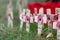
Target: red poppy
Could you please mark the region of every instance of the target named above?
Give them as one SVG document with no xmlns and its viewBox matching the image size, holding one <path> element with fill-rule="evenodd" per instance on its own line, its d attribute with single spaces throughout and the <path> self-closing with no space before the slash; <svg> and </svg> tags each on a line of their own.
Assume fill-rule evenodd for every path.
<svg viewBox="0 0 60 40">
<path fill-rule="evenodd" d="M 34 8 L 37 8 L 37 13 L 39 13 L 39 8 L 40 10 L 41 4 L 39 3 L 32 3 L 34 4 L 29 4 L 28 7 L 33 15 L 34 11 Z"/>
<path fill-rule="evenodd" d="M 42 6 L 44 9 L 44 14 L 46 14 L 46 12 L 47 6 L 46 8 L 47 4 L 46 6 L 47 3 L 43 3 Z"/>
<path fill-rule="evenodd" d="M 56 4 L 58 3 L 52 3 L 51 8 L 52 14 L 55 14 L 55 9 L 57 5 Z"/>
<path fill-rule="evenodd" d="M 51 8 L 52 3 L 51 2 L 47 2 L 46 6 L 47 4 L 47 8 Z"/>
<path fill-rule="evenodd" d="M 47 4 L 46 15 L 47 13 L 47 9 L 51 9 L 52 2 L 51 4 L 51 2 L 47 2 L 46 6 Z M 52 12 L 51 11 L 51 13 L 52 13 Z"/>
<path fill-rule="evenodd" d="M 46 9 L 51 8 L 52 3 L 50 2 L 45 2 L 47 3 L 43 3 L 42 5 L 44 9 L 44 13 L 46 14 Z"/>
<path fill-rule="evenodd" d="M 34 9 L 32 8 L 34 8 L 32 4 L 28 4 L 28 8 L 29 8 L 32 15 L 33 15 L 34 11 Z"/>
<path fill-rule="evenodd" d="M 60 2 L 58 2 L 57 5 L 58 8 L 60 8 Z"/>
<path fill-rule="evenodd" d="M 37 8 L 37 13 L 39 13 L 39 10 L 42 5 L 39 3 L 34 3 L 33 6 L 35 8 Z"/>
</svg>

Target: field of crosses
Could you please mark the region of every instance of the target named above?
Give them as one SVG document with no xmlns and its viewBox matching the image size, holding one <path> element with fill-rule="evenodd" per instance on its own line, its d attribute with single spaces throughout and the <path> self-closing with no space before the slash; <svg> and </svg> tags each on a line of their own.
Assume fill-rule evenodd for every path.
<svg viewBox="0 0 60 40">
<path fill-rule="evenodd" d="M 40 22 L 39 20 L 37 24 L 37 19 L 35 20 L 35 22 L 32 23 L 30 23 L 30 21 L 27 21 L 25 22 L 25 20 L 22 20 L 22 21 L 20 20 L 21 18 L 19 19 L 19 12 L 18 9 L 16 8 L 16 1 L 13 0 L 13 6 L 14 8 L 13 8 L 13 26 L 10 25 L 10 27 L 9 27 L 9 24 L 7 19 L 6 12 L 7 11 L 8 14 L 10 11 L 7 11 L 7 10 L 11 10 L 7 8 L 6 10 L 6 8 L 8 3 L 7 1 L 3 1 L 3 0 L 2 1 L 0 0 L 0 40 L 57 40 L 57 30 L 56 29 L 48 30 L 51 29 L 51 28 L 48 27 L 47 25 L 43 25 L 44 27 L 42 27 L 42 33 L 41 33 L 41 29 L 37 30 L 39 27 L 38 26 L 41 26 L 42 23 L 42 21 Z M 27 13 L 31 12 L 28 9 L 25 9 L 23 10 L 24 11 L 26 10 L 27 11 Z M 51 37 L 49 37 L 47 38 L 47 36 L 49 33 L 51 33 Z M 28 15 L 27 19 L 29 20 L 29 17 L 30 15 L 29 14 L 25 14 Z M 35 13 L 36 13 L 36 8 L 35 8 Z M 20 22 L 23 22 L 21 25 Z M 49 17 L 48 19 L 50 23 Z M 26 29 L 30 27 L 30 29 Z M 42 16 L 43 14 L 41 14 Z M 20 15 L 20 17 L 22 16 Z M 10 19 L 9 21 L 11 21 Z M 31 20 L 31 22 L 33 21 Z M 44 22 L 46 22 L 46 20 Z M 23 27 L 21 28 L 21 26 Z M 40 15 L 40 14 L 37 14 Z M 41 20 L 41 19 L 38 19 Z M 22 25 L 22 24 L 24 24 Z M 42 9 L 43 9 L 43 8 Z M 48 10 L 49 10 L 49 9 Z M 49 11 L 48 11 L 49 12 Z M 41 12 L 40 12 L 41 13 Z M 45 16 L 45 15 L 44 15 Z M 39 17 L 40 18 L 40 17 Z M 34 20 L 34 19 L 33 19 Z M 23 21 L 24 21 L 24 22 Z M 49 24 L 48 24 L 49 25 Z M 8 26 L 7 26 L 8 25 Z M 30 25 L 30 26 L 29 25 Z M 29 26 L 29 27 L 28 27 Z M 20 28 L 21 28 L 21 29 Z M 52 32 L 52 33 L 51 32 Z"/>
</svg>

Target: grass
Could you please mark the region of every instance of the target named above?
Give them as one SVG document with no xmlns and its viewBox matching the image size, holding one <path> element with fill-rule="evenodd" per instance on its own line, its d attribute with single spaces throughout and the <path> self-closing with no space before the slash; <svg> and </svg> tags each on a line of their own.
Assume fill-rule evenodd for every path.
<svg viewBox="0 0 60 40">
<path fill-rule="evenodd" d="M 41 36 L 42 37 L 38 36 L 37 35 L 36 27 L 33 28 L 32 25 L 30 31 L 28 34 L 25 30 L 25 27 L 23 25 L 23 30 L 21 31 L 18 26 L 17 26 L 12 29 L 4 26 L 4 29 L 2 30 L 0 30 L 0 40 L 39 40 L 39 39 L 43 40 L 47 40 L 46 36 L 47 34 L 45 33 L 48 33 L 48 29 L 45 31 L 43 28 L 43 34 L 42 32 L 43 36 L 42 34 Z M 55 35 L 56 37 L 56 33 L 53 38 L 52 36 L 49 40 L 55 40 L 56 39 Z M 54 34 L 56 31 L 54 32 L 53 30 Z M 31 31 L 31 29 L 32 29 L 32 30 Z"/>
</svg>

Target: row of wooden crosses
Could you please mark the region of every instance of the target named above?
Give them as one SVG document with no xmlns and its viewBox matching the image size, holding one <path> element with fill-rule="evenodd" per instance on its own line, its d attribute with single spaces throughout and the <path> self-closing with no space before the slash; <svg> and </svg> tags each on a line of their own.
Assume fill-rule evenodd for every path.
<svg viewBox="0 0 60 40">
<path fill-rule="evenodd" d="M 34 8 L 34 14 L 33 15 L 31 14 L 29 9 L 27 8 L 23 8 L 23 10 L 21 6 L 18 2 L 18 9 L 20 22 L 20 28 L 22 31 L 23 24 L 25 21 L 26 25 L 26 31 L 29 32 L 30 30 L 30 23 L 36 22 L 38 25 L 37 33 L 39 36 L 42 32 L 43 24 L 48 23 L 48 28 L 52 30 L 52 26 L 50 25 L 52 21 L 53 23 L 53 27 L 55 30 L 56 28 L 59 34 L 60 32 L 60 8 L 56 8 L 56 14 L 51 14 L 51 9 L 48 8 L 46 11 L 47 11 L 47 14 L 44 14 L 44 10 L 43 12 L 44 8 L 42 6 L 39 10 L 39 13 L 37 13 L 37 8 Z M 14 28 L 13 27 L 13 9 L 11 1 L 10 1 L 7 7 L 7 15 L 8 23 L 8 27 Z M 51 33 L 50 32 L 50 34 L 51 34 Z M 48 36 L 47 35 L 47 37 L 48 37 Z"/>
</svg>

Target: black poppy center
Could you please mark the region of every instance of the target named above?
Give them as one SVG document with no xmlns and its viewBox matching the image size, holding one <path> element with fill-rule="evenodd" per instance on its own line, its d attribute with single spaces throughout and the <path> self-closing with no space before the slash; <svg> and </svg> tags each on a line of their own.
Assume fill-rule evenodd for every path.
<svg viewBox="0 0 60 40">
<path fill-rule="evenodd" d="M 58 21 L 58 16 L 57 19 Z"/>
<path fill-rule="evenodd" d="M 29 21 L 29 19 L 26 20 Z"/>
<path fill-rule="evenodd" d="M 39 20 L 41 21 L 41 17 Z"/>
<path fill-rule="evenodd" d="M 22 16 L 22 18 L 23 18 L 23 17 Z"/>
<path fill-rule="evenodd" d="M 60 24 L 59 27 L 60 29 Z"/>
<path fill-rule="evenodd" d="M 34 15 L 37 16 L 37 14 Z"/>
<path fill-rule="evenodd" d="M 49 20 L 50 20 L 49 16 L 48 19 Z"/>
</svg>

